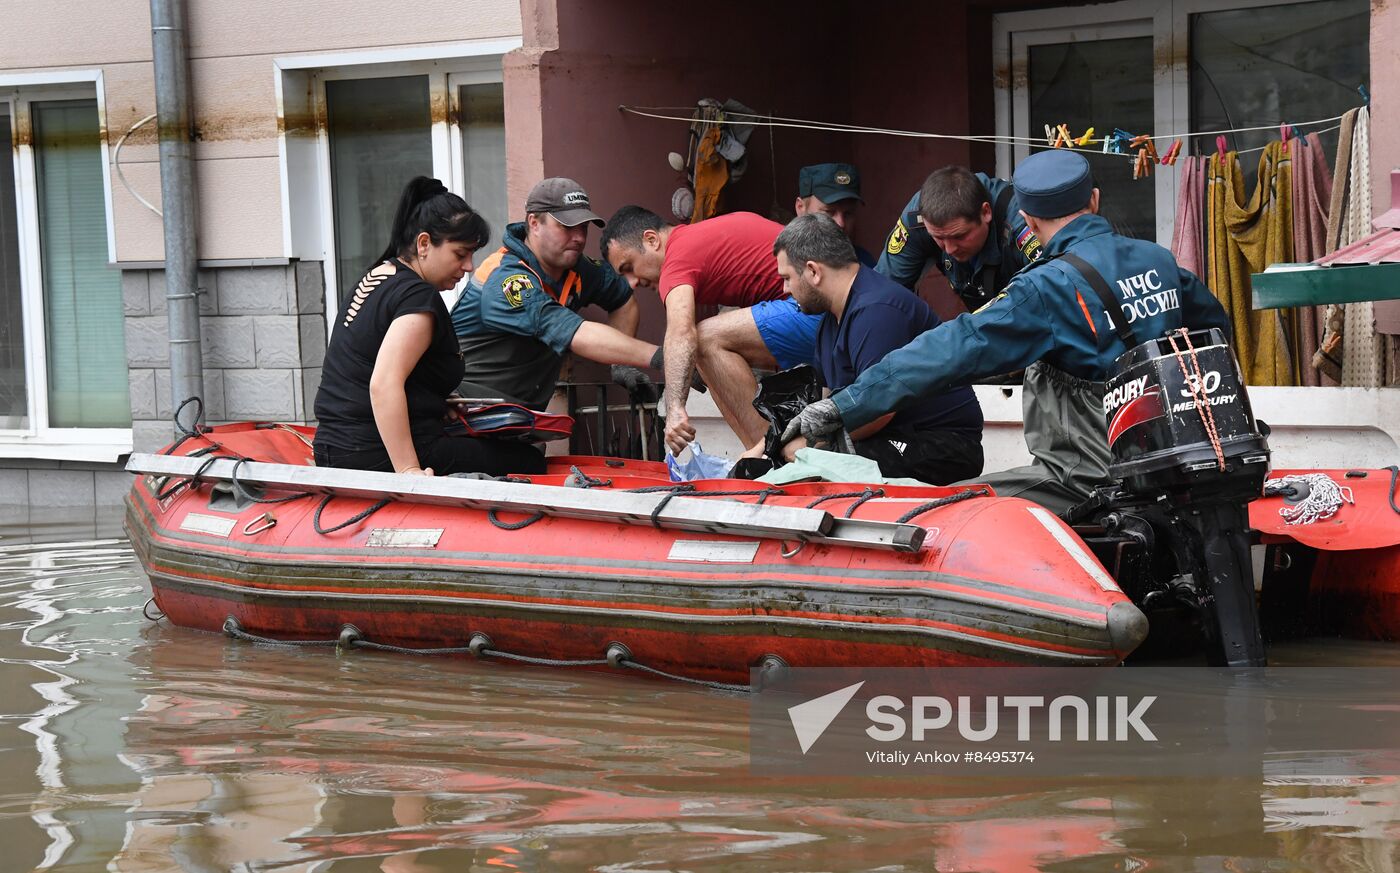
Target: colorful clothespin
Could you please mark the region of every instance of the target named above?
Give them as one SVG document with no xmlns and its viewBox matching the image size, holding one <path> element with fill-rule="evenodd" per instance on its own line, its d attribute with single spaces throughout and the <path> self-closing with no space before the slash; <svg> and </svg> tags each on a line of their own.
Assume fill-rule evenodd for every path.
<svg viewBox="0 0 1400 873">
<path fill-rule="evenodd" d="M 1084 134 L 1074 141 L 1076 146 L 1083 147 L 1088 145 L 1092 140 L 1092 136 L 1095 130 L 1095 128 L 1091 126 L 1086 130 Z"/>
<path fill-rule="evenodd" d="M 1134 179 L 1151 175 L 1152 165 L 1159 159 L 1151 135 L 1141 135 L 1131 139 L 1128 147 L 1138 149 L 1134 169 Z"/>
<path fill-rule="evenodd" d="M 1297 129 L 1296 125 L 1289 124 L 1293 138 L 1305 147 L 1310 147 L 1306 137 Z"/>
<path fill-rule="evenodd" d="M 1357 89 L 1360 95 L 1366 104 L 1369 105 L 1370 97 L 1368 90 L 1365 84 L 1360 84 Z"/>
<path fill-rule="evenodd" d="M 1223 157 L 1228 152 L 1227 141 L 1225 135 L 1218 135 L 1216 138 L 1217 154 Z"/>
<path fill-rule="evenodd" d="M 1159 160 L 1159 164 L 1171 166 L 1175 164 L 1179 155 L 1182 143 L 1178 138 L 1167 151 Z"/>
<path fill-rule="evenodd" d="M 1288 145 L 1292 135 L 1291 129 L 1289 124 L 1285 122 L 1280 125 L 1280 138 L 1285 154 L 1289 151 Z"/>
<path fill-rule="evenodd" d="M 1047 123 L 1044 127 L 1044 129 L 1046 136 L 1047 145 L 1055 148 L 1058 137 L 1058 133 L 1056 129 Z"/>
<path fill-rule="evenodd" d="M 1121 129 L 1115 128 L 1113 132 L 1105 137 L 1104 142 L 1104 153 L 1119 154 L 1127 154 L 1127 145 L 1135 136 Z"/>
</svg>

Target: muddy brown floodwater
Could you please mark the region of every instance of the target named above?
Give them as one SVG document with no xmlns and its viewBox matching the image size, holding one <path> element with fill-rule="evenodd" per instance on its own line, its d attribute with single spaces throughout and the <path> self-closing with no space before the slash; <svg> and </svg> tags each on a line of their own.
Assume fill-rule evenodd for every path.
<svg viewBox="0 0 1400 873">
<path fill-rule="evenodd" d="M 641 678 L 477 662 L 467 659 L 257 646 L 144 619 L 148 583 L 113 520 L 99 521 L 59 542 L 38 542 L 64 531 L 0 530 L 0 870 L 200 871 L 750 870 L 769 871 L 1392 871 L 1400 866 L 1400 779 L 1061 780 L 876 778 L 839 780 L 757 778 L 748 773 L 745 699 Z M 1400 664 L 1400 647 L 1329 640 L 1290 644 L 1271 650 L 1273 663 Z"/>
</svg>

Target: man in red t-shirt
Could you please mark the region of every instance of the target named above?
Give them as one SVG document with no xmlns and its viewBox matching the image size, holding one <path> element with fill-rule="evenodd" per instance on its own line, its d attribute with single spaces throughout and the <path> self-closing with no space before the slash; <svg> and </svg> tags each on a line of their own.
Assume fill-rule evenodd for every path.
<svg viewBox="0 0 1400 873">
<path fill-rule="evenodd" d="M 602 232 L 602 254 L 632 288 L 655 287 L 666 309 L 667 325 L 663 347 L 666 384 L 666 443 L 673 453 L 680 453 L 696 436 L 685 409 L 693 369 L 697 367 L 712 392 L 717 408 L 746 447 L 762 442 L 768 424 L 752 406 L 757 385 L 752 368 L 776 370 L 813 362 L 818 316 L 804 314 L 784 292 L 772 246 L 783 226 L 753 213 L 729 213 L 687 226 L 668 225 L 657 215 L 639 206 L 626 206 L 615 213 Z M 696 322 L 697 305 L 744 307 Z"/>
</svg>

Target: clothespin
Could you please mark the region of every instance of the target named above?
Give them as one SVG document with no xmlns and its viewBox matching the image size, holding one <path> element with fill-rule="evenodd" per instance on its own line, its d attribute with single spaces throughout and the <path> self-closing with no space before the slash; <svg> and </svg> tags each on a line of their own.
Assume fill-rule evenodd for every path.
<svg viewBox="0 0 1400 873">
<path fill-rule="evenodd" d="M 1056 127 L 1054 139 L 1052 143 L 1052 147 L 1057 149 L 1063 146 L 1067 147 L 1073 145 L 1073 139 L 1066 124 L 1061 123 Z"/>
<path fill-rule="evenodd" d="M 1104 142 L 1104 153 L 1119 154 L 1126 154 L 1127 151 L 1126 144 L 1134 138 L 1132 134 L 1116 127 L 1113 132 L 1105 137 Z"/>
<path fill-rule="evenodd" d="M 1310 147 L 1306 137 L 1297 129 L 1296 125 L 1289 124 L 1294 139 L 1300 143 L 1305 147 Z"/>
<path fill-rule="evenodd" d="M 1081 147 L 1087 146 L 1091 141 L 1095 128 L 1091 126 L 1087 129 L 1083 135 L 1074 141 L 1075 145 Z"/>
<path fill-rule="evenodd" d="M 1045 124 L 1044 129 L 1046 136 L 1047 145 L 1051 147 L 1056 147 L 1058 136 L 1058 132 L 1050 124 Z"/>
<path fill-rule="evenodd" d="M 1178 138 L 1167 151 L 1159 160 L 1160 164 L 1171 166 L 1175 164 L 1178 158 L 1181 148 L 1182 142 Z"/>
<path fill-rule="evenodd" d="M 1360 84 L 1357 89 L 1360 95 L 1366 104 L 1369 105 L 1370 97 L 1368 90 L 1365 84 Z"/>
<path fill-rule="evenodd" d="M 1228 152 L 1226 137 L 1223 135 L 1216 136 L 1217 153 L 1222 157 Z"/>
</svg>

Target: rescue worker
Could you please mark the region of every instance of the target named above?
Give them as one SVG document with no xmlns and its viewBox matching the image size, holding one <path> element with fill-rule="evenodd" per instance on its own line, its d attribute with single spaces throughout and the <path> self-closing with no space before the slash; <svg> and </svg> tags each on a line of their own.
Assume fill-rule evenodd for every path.
<svg viewBox="0 0 1400 873">
<path fill-rule="evenodd" d="M 1023 496 L 1061 513 L 1088 497 L 1096 486 L 1109 482 L 1103 382 L 1111 373 L 1115 359 L 1131 347 L 1181 327 L 1229 331 L 1227 315 L 1206 286 L 1157 244 L 1119 236 L 1098 213 L 1099 199 L 1086 158 L 1069 150 L 1049 150 L 1030 156 L 1015 173 L 1015 188 L 1021 214 L 1045 247 L 1044 256 L 1016 277 L 994 300 L 975 313 L 941 324 L 864 372 L 851 386 L 807 407 L 790 424 L 784 436 L 814 438 L 837 430 L 857 428 L 919 397 L 969 383 L 981 377 L 1025 367 L 1023 406 L 1026 444 L 1035 459 L 1031 465 L 972 481 L 990 483 L 1001 496 Z"/>
<path fill-rule="evenodd" d="M 797 216 L 814 213 L 828 214 L 848 238 L 853 238 L 858 210 L 864 202 L 860 195 L 860 176 L 855 166 L 844 163 L 824 163 L 804 167 L 799 170 L 798 192 L 794 209 Z M 854 245 L 857 258 L 862 265 L 874 267 L 876 263 L 874 255 L 858 245 Z"/>
<path fill-rule="evenodd" d="M 634 368 L 649 366 L 659 347 L 636 338 L 641 311 L 627 282 L 607 265 L 583 255 L 589 225 L 604 223 L 591 209 L 587 193 L 575 180 L 557 177 L 543 180 L 528 193 L 525 221 L 508 224 L 503 235 L 504 246 L 482 262 L 452 310 L 452 320 L 467 373 L 459 391 L 464 397 L 498 397 L 535 409 L 545 409 L 555 390 L 565 353 L 571 351 L 587 359 L 612 365 L 614 379 L 632 389 L 647 378 Z M 609 313 L 606 324 L 585 320 L 578 311 L 593 303 Z"/>
<path fill-rule="evenodd" d="M 947 166 L 932 172 L 907 205 L 887 239 L 876 269 L 912 291 L 923 274 L 932 266 L 941 271 L 970 313 L 991 301 L 1024 266 L 1038 257 L 1041 243 L 1020 215 L 1012 183 L 958 166 Z"/>
<path fill-rule="evenodd" d="M 696 436 L 685 409 L 692 373 L 697 367 L 722 416 L 746 447 L 762 439 L 768 424 L 751 404 L 758 386 L 752 369 L 775 370 L 812 362 L 819 315 L 805 315 L 784 292 L 772 247 L 783 226 L 753 213 L 736 212 L 681 226 L 667 225 L 658 215 L 638 206 L 626 206 L 613 215 L 604 230 L 600 246 L 605 259 L 634 287 L 655 287 L 666 311 L 664 358 L 666 426 L 665 443 L 678 455 Z M 698 305 L 741 307 L 697 322 Z"/>
<path fill-rule="evenodd" d="M 925 302 L 884 276 L 858 262 L 851 243 L 828 215 L 808 214 L 792 220 L 775 241 L 775 254 L 786 289 L 806 313 L 823 313 L 816 341 L 816 361 L 823 385 L 834 391 L 844 388 L 890 353 L 941 323 Z M 973 389 L 963 385 L 941 393 L 921 395 L 897 411 L 887 413 L 850 432 L 856 453 L 876 461 L 884 477 L 911 477 L 938 486 L 982 473 L 982 410 Z M 783 457 L 790 462 L 807 441 L 800 435 L 783 446 Z M 763 441 L 749 451 L 750 457 L 763 454 Z"/>
</svg>

